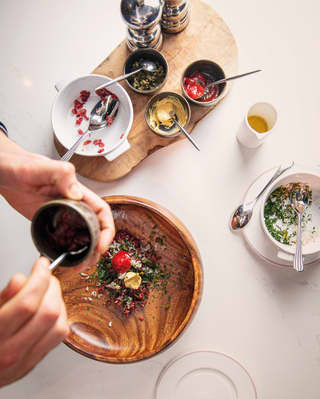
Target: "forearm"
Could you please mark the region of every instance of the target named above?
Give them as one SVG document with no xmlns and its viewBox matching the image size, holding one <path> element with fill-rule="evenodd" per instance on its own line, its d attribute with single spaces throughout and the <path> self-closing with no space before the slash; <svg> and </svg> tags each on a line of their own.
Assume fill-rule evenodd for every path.
<svg viewBox="0 0 320 399">
<path fill-rule="evenodd" d="M 26 150 L 25 150 L 17 144 L 15 143 L 7 137 L 3 130 L 0 127 L 0 156 L 3 153 L 25 154 L 26 152 Z"/>
</svg>

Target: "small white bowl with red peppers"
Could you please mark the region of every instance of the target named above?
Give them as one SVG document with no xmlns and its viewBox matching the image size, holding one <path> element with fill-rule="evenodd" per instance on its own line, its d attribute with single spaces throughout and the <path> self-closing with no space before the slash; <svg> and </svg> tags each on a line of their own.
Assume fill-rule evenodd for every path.
<svg viewBox="0 0 320 399">
<path fill-rule="evenodd" d="M 108 121 L 108 125 L 104 128 L 95 132 L 90 132 L 89 136 L 81 143 L 75 153 L 84 156 L 104 156 L 108 161 L 112 161 L 127 151 L 130 147 L 128 137 L 133 121 L 133 108 L 131 100 L 127 92 L 120 84 L 116 83 L 111 86 L 109 90 L 103 89 L 95 94 L 95 89 L 99 86 L 111 80 L 111 78 L 102 75 L 90 74 L 75 79 L 70 82 L 60 82 L 55 85 L 58 95 L 53 105 L 51 114 L 53 127 L 55 135 L 59 142 L 67 149 L 71 147 L 79 137 L 88 128 L 90 113 L 92 109 L 100 99 L 111 95 L 113 102 L 119 101 L 119 107 L 116 116 Z"/>
</svg>

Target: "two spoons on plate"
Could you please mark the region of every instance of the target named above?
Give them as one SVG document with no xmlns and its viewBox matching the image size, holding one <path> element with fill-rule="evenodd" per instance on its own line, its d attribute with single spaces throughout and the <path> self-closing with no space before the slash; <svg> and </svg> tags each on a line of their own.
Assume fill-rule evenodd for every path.
<svg viewBox="0 0 320 399">
<path fill-rule="evenodd" d="M 304 270 L 302 251 L 302 216 L 310 202 L 310 189 L 309 185 L 302 183 L 293 184 L 293 187 L 289 189 L 290 203 L 292 207 L 297 214 L 297 231 L 296 250 L 293 263 L 293 267 L 295 270 L 300 272 Z M 256 197 L 252 201 L 242 204 L 236 208 L 231 217 L 230 224 L 230 228 L 234 231 L 240 230 L 246 226 L 250 221 L 253 213 L 253 209 L 256 203 L 261 196 L 270 185 L 272 183 L 282 174 L 293 166 L 294 162 L 292 164 L 282 170 L 280 165 L 275 173 Z"/>
<path fill-rule="evenodd" d="M 119 101 L 116 102 L 110 112 L 110 108 L 113 96 L 109 95 L 106 101 L 102 100 L 98 101 L 91 111 L 89 121 L 89 125 L 87 129 L 72 146 L 59 160 L 65 161 L 69 161 L 79 146 L 86 138 L 91 132 L 96 132 L 107 127 L 110 123 L 115 117 L 119 107 Z"/>
</svg>

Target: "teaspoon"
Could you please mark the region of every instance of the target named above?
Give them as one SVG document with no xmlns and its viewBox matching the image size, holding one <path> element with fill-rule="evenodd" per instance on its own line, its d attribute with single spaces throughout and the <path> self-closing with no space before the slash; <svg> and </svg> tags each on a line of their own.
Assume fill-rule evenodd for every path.
<svg viewBox="0 0 320 399">
<path fill-rule="evenodd" d="M 100 100 L 94 107 L 91 112 L 90 115 L 89 125 L 88 128 L 79 138 L 72 146 L 59 160 L 65 161 L 69 161 L 72 156 L 84 139 L 88 136 L 91 131 L 97 131 L 102 129 L 106 127 L 108 123 L 107 122 L 106 117 L 110 101 L 111 101 L 111 96 L 108 96 L 107 101 Z"/>
<path fill-rule="evenodd" d="M 206 85 L 205 90 L 201 97 L 196 98 L 196 100 L 206 100 L 210 94 L 209 93 L 211 88 L 216 85 L 232 80 L 236 79 L 252 74 L 262 71 L 260 70 L 256 70 L 242 74 L 229 77 L 214 81 L 207 86 Z"/>
<path fill-rule="evenodd" d="M 187 131 L 183 128 L 177 120 L 177 118 L 175 114 L 170 113 L 170 115 L 172 118 L 173 124 L 175 124 L 186 137 L 193 145 L 199 152 L 200 150 L 200 148 L 198 146 Z"/>
<path fill-rule="evenodd" d="M 78 255 L 84 252 L 88 247 L 89 246 L 85 246 L 80 249 L 81 250 L 74 251 L 64 252 L 49 265 L 49 270 L 51 271 L 55 270 L 56 267 L 69 255 L 73 256 Z"/>
<path fill-rule="evenodd" d="M 236 208 L 231 217 L 230 225 L 231 229 L 235 231 L 244 228 L 249 222 L 252 217 L 254 207 L 257 201 L 273 181 L 290 168 L 294 165 L 294 161 L 289 166 L 283 169 L 279 166 L 274 174 L 268 182 L 256 197 L 255 199 L 249 202 L 242 204 Z"/>
<path fill-rule="evenodd" d="M 146 71 L 151 72 L 155 72 L 157 68 L 156 64 L 151 61 L 145 60 L 140 63 L 140 68 L 137 69 L 129 73 L 120 76 L 100 86 L 95 89 L 96 93 L 100 89 L 108 87 L 119 81 L 126 79 L 131 76 L 143 70 Z"/>
</svg>

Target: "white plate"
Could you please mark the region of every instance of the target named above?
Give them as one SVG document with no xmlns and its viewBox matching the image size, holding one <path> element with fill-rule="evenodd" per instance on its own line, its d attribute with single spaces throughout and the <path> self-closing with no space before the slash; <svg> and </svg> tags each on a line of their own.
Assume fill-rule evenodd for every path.
<svg viewBox="0 0 320 399">
<path fill-rule="evenodd" d="M 88 122 L 84 118 L 80 126 L 76 125 L 76 117 L 71 113 L 74 106 L 74 100 L 78 98 L 82 90 L 90 91 L 91 94 L 84 107 L 87 111 L 87 116 L 90 116 L 91 111 L 94 106 L 100 99 L 94 92 L 95 88 L 112 79 L 101 75 L 89 74 L 76 79 L 70 82 L 63 87 L 59 93 L 52 109 L 52 123 L 55 134 L 60 143 L 66 148 L 69 149 L 79 137 L 78 129 L 85 131 L 88 126 Z M 91 156 L 105 156 L 110 161 L 117 157 L 130 148 L 127 138 L 131 128 L 133 120 L 133 109 L 131 100 L 125 89 L 117 83 L 106 89 L 118 96 L 120 102 L 118 113 L 112 125 L 96 132 L 92 132 L 86 140 L 90 140 L 101 139 L 105 143 L 104 150 L 101 154 L 97 152 L 101 149 L 92 143 L 85 145 L 81 144 L 75 153 L 80 155 Z"/>
<path fill-rule="evenodd" d="M 279 258 L 278 254 L 279 252 L 278 248 L 267 237 L 262 228 L 262 224 L 260 218 L 260 207 L 266 197 L 265 193 L 255 206 L 252 218 L 250 222 L 242 231 L 243 237 L 255 254 L 256 254 L 265 261 L 277 266 L 285 266 L 293 269 L 291 260 Z M 264 172 L 254 180 L 246 192 L 242 201 L 247 203 L 257 196 L 257 195 L 269 180 L 275 172 L 277 168 L 275 167 Z M 318 262 L 320 258 L 320 254 L 310 255 L 304 257 L 304 264 L 309 265 Z M 296 165 L 282 176 L 285 176 L 290 173 L 301 170 L 302 166 Z M 312 168 L 317 173 L 319 173 L 320 169 L 318 168 Z"/>
<path fill-rule="evenodd" d="M 257 395 L 253 380 L 243 366 L 232 358 L 221 353 L 209 351 L 201 351 L 197 352 L 192 352 L 177 358 L 170 362 L 162 371 L 157 380 L 155 391 L 155 399 L 256 399 Z"/>
</svg>

